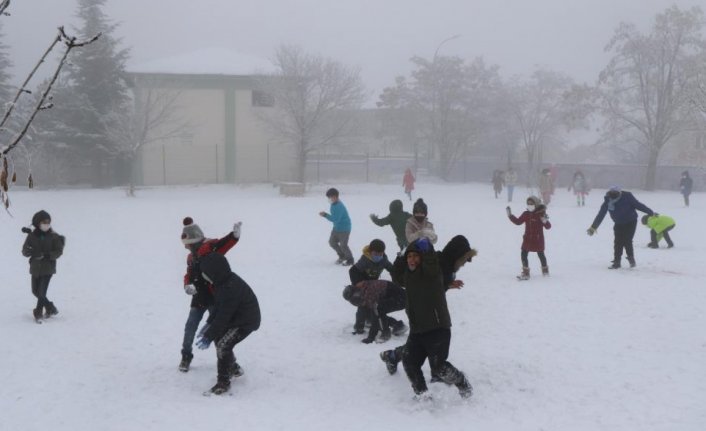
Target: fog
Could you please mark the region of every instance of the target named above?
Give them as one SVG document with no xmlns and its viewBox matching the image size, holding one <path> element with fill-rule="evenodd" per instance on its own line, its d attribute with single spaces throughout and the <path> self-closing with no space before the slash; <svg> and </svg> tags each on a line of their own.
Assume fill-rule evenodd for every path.
<svg viewBox="0 0 706 431">
<path fill-rule="evenodd" d="M 487 62 L 500 65 L 502 75 L 529 74 L 537 65 L 568 74 L 577 81 L 592 83 L 607 61 L 603 49 L 617 25 L 622 21 L 632 22 L 643 28 L 648 26 L 656 13 L 673 4 L 683 7 L 695 6 L 695 1 L 638 0 L 616 2 L 611 0 L 440 0 L 433 2 L 423 0 L 349 1 L 301 0 L 295 2 L 284 0 L 233 1 L 217 0 L 187 1 L 121 0 L 106 2 L 104 13 L 120 25 L 116 33 L 131 50 L 129 65 L 137 65 L 151 60 L 208 47 L 223 47 L 249 55 L 268 59 L 272 57 L 274 48 L 281 43 L 296 43 L 308 50 L 359 67 L 373 103 L 382 88 L 392 84 L 395 76 L 406 74 L 410 69 L 409 58 L 414 55 L 431 58 L 438 49 L 439 54 L 460 56 L 468 59 L 483 55 Z M 3 19 L 3 29 L 18 76 L 24 76 L 49 43 L 59 25 L 72 26 L 75 22 L 76 0 L 14 0 L 10 7 L 11 16 Z M 455 35 L 460 36 L 439 46 L 444 40 Z"/>
</svg>

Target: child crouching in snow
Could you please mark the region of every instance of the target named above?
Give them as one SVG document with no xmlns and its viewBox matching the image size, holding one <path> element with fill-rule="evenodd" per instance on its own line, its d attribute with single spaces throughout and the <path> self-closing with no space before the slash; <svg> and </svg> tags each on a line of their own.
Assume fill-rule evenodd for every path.
<svg viewBox="0 0 706 431">
<path fill-rule="evenodd" d="M 371 324 L 368 336 L 361 341 L 368 344 L 373 342 L 380 331 L 379 342 L 384 342 L 390 339 L 392 334 L 401 335 L 407 331 L 407 326 L 401 321 L 387 315 L 389 313 L 404 309 L 406 300 L 405 290 L 390 281 L 380 280 L 366 280 L 353 285 L 345 286 L 342 297 L 358 308 L 356 315 L 356 327 L 362 327 L 367 319 Z M 354 333 L 358 333 L 357 329 Z"/>
<path fill-rule="evenodd" d="M 651 237 L 651 241 L 646 245 L 650 248 L 659 248 L 658 242 L 663 238 L 666 240 L 668 248 L 672 248 L 674 244 L 671 239 L 669 232 L 676 226 L 674 219 L 665 215 L 656 213 L 652 215 L 644 215 L 641 219 L 642 224 L 651 229 L 650 233 Z"/>
<path fill-rule="evenodd" d="M 546 258 L 544 252 L 545 247 L 543 230 L 552 228 L 546 213 L 546 208 L 537 196 L 531 196 L 527 198 L 527 210 L 522 213 L 519 218 L 513 215 L 510 206 L 506 207 L 506 211 L 510 221 L 517 225 L 525 224 L 525 231 L 521 248 L 522 273 L 516 278 L 527 281 L 530 277 L 528 258 L 528 252 L 536 252 L 542 265 L 542 274 L 546 276 L 549 274 Z"/>
</svg>

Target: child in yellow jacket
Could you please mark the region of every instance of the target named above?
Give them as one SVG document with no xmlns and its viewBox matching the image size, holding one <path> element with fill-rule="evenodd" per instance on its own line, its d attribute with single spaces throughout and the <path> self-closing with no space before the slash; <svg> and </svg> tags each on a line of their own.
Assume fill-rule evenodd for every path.
<svg viewBox="0 0 706 431">
<path fill-rule="evenodd" d="M 663 238 L 666 240 L 668 248 L 672 248 L 674 245 L 670 237 L 669 232 L 676 226 L 674 219 L 665 215 L 655 213 L 654 215 L 650 216 L 646 215 L 641 218 L 642 224 L 651 229 L 650 233 L 651 239 L 647 246 L 650 248 L 658 248 L 659 241 Z"/>
</svg>

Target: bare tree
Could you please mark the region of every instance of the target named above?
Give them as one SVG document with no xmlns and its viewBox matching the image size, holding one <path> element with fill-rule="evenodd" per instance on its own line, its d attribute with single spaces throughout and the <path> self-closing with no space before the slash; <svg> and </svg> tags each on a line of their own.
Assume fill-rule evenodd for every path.
<svg viewBox="0 0 706 431">
<path fill-rule="evenodd" d="M 347 128 L 350 124 L 353 110 L 360 108 L 366 97 L 359 70 L 344 65 L 331 59 L 306 53 L 298 46 L 282 45 L 276 51 L 274 61 L 277 72 L 272 76 L 262 81 L 262 89 L 274 97 L 274 109 L 263 113 L 261 118 L 265 121 L 279 138 L 295 145 L 298 165 L 297 176 L 298 180 L 304 182 L 306 163 L 310 153 L 330 144 L 347 133 Z"/>
<path fill-rule="evenodd" d="M 647 190 L 654 189 L 657 164 L 661 149 L 677 135 L 688 129 L 693 108 L 689 95 L 694 77 L 693 69 L 689 65 L 704 51 L 704 42 L 700 33 L 703 26 L 703 14 L 700 8 L 694 7 L 685 11 L 673 6 L 657 15 L 649 34 L 642 34 L 631 24 L 621 23 L 605 49 L 614 55 L 600 75 L 599 81 L 602 99 L 602 111 L 607 120 L 606 132 L 609 139 L 635 139 L 647 154 L 647 170 L 644 184 Z"/>
</svg>

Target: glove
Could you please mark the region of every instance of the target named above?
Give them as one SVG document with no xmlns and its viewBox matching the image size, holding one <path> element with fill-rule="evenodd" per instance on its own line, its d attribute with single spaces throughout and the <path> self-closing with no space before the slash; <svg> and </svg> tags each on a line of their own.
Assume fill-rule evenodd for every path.
<svg viewBox="0 0 706 431">
<path fill-rule="evenodd" d="M 22 233 L 28 234 L 32 233 L 32 230 L 30 228 L 26 227 L 22 227 L 21 229 Z"/>
<path fill-rule="evenodd" d="M 241 229 L 242 222 L 236 222 L 233 227 L 233 234 L 236 239 L 240 239 Z"/>
<path fill-rule="evenodd" d="M 372 214 L 372 212 L 369 216 L 371 220 L 373 220 L 377 218 L 377 215 L 376 214 Z"/>
<path fill-rule="evenodd" d="M 365 344 L 369 344 L 375 341 L 375 338 L 373 337 L 367 337 L 360 341 Z"/>
<path fill-rule="evenodd" d="M 546 224 L 549 218 L 548 215 L 544 214 L 546 215 L 544 215 L 540 217 L 540 222 L 541 220 L 542 224 Z"/>
<path fill-rule="evenodd" d="M 210 346 L 211 342 L 212 341 L 204 337 L 200 337 L 196 342 L 195 345 L 198 349 L 202 350 L 206 350 Z"/>
<path fill-rule="evenodd" d="M 506 212 L 508 217 L 512 215 L 512 212 L 510 206 L 507 206 L 506 208 Z"/>
<path fill-rule="evenodd" d="M 593 236 L 597 230 L 592 226 L 586 231 L 589 236 Z"/>
<path fill-rule="evenodd" d="M 184 286 L 185 293 L 188 295 L 193 295 L 197 293 L 197 291 L 196 287 L 192 284 L 188 284 Z"/>
<path fill-rule="evenodd" d="M 417 243 L 417 248 L 423 253 L 429 252 L 431 245 L 427 238 L 422 238 L 418 240 L 417 239 L 416 245 Z"/>
</svg>

